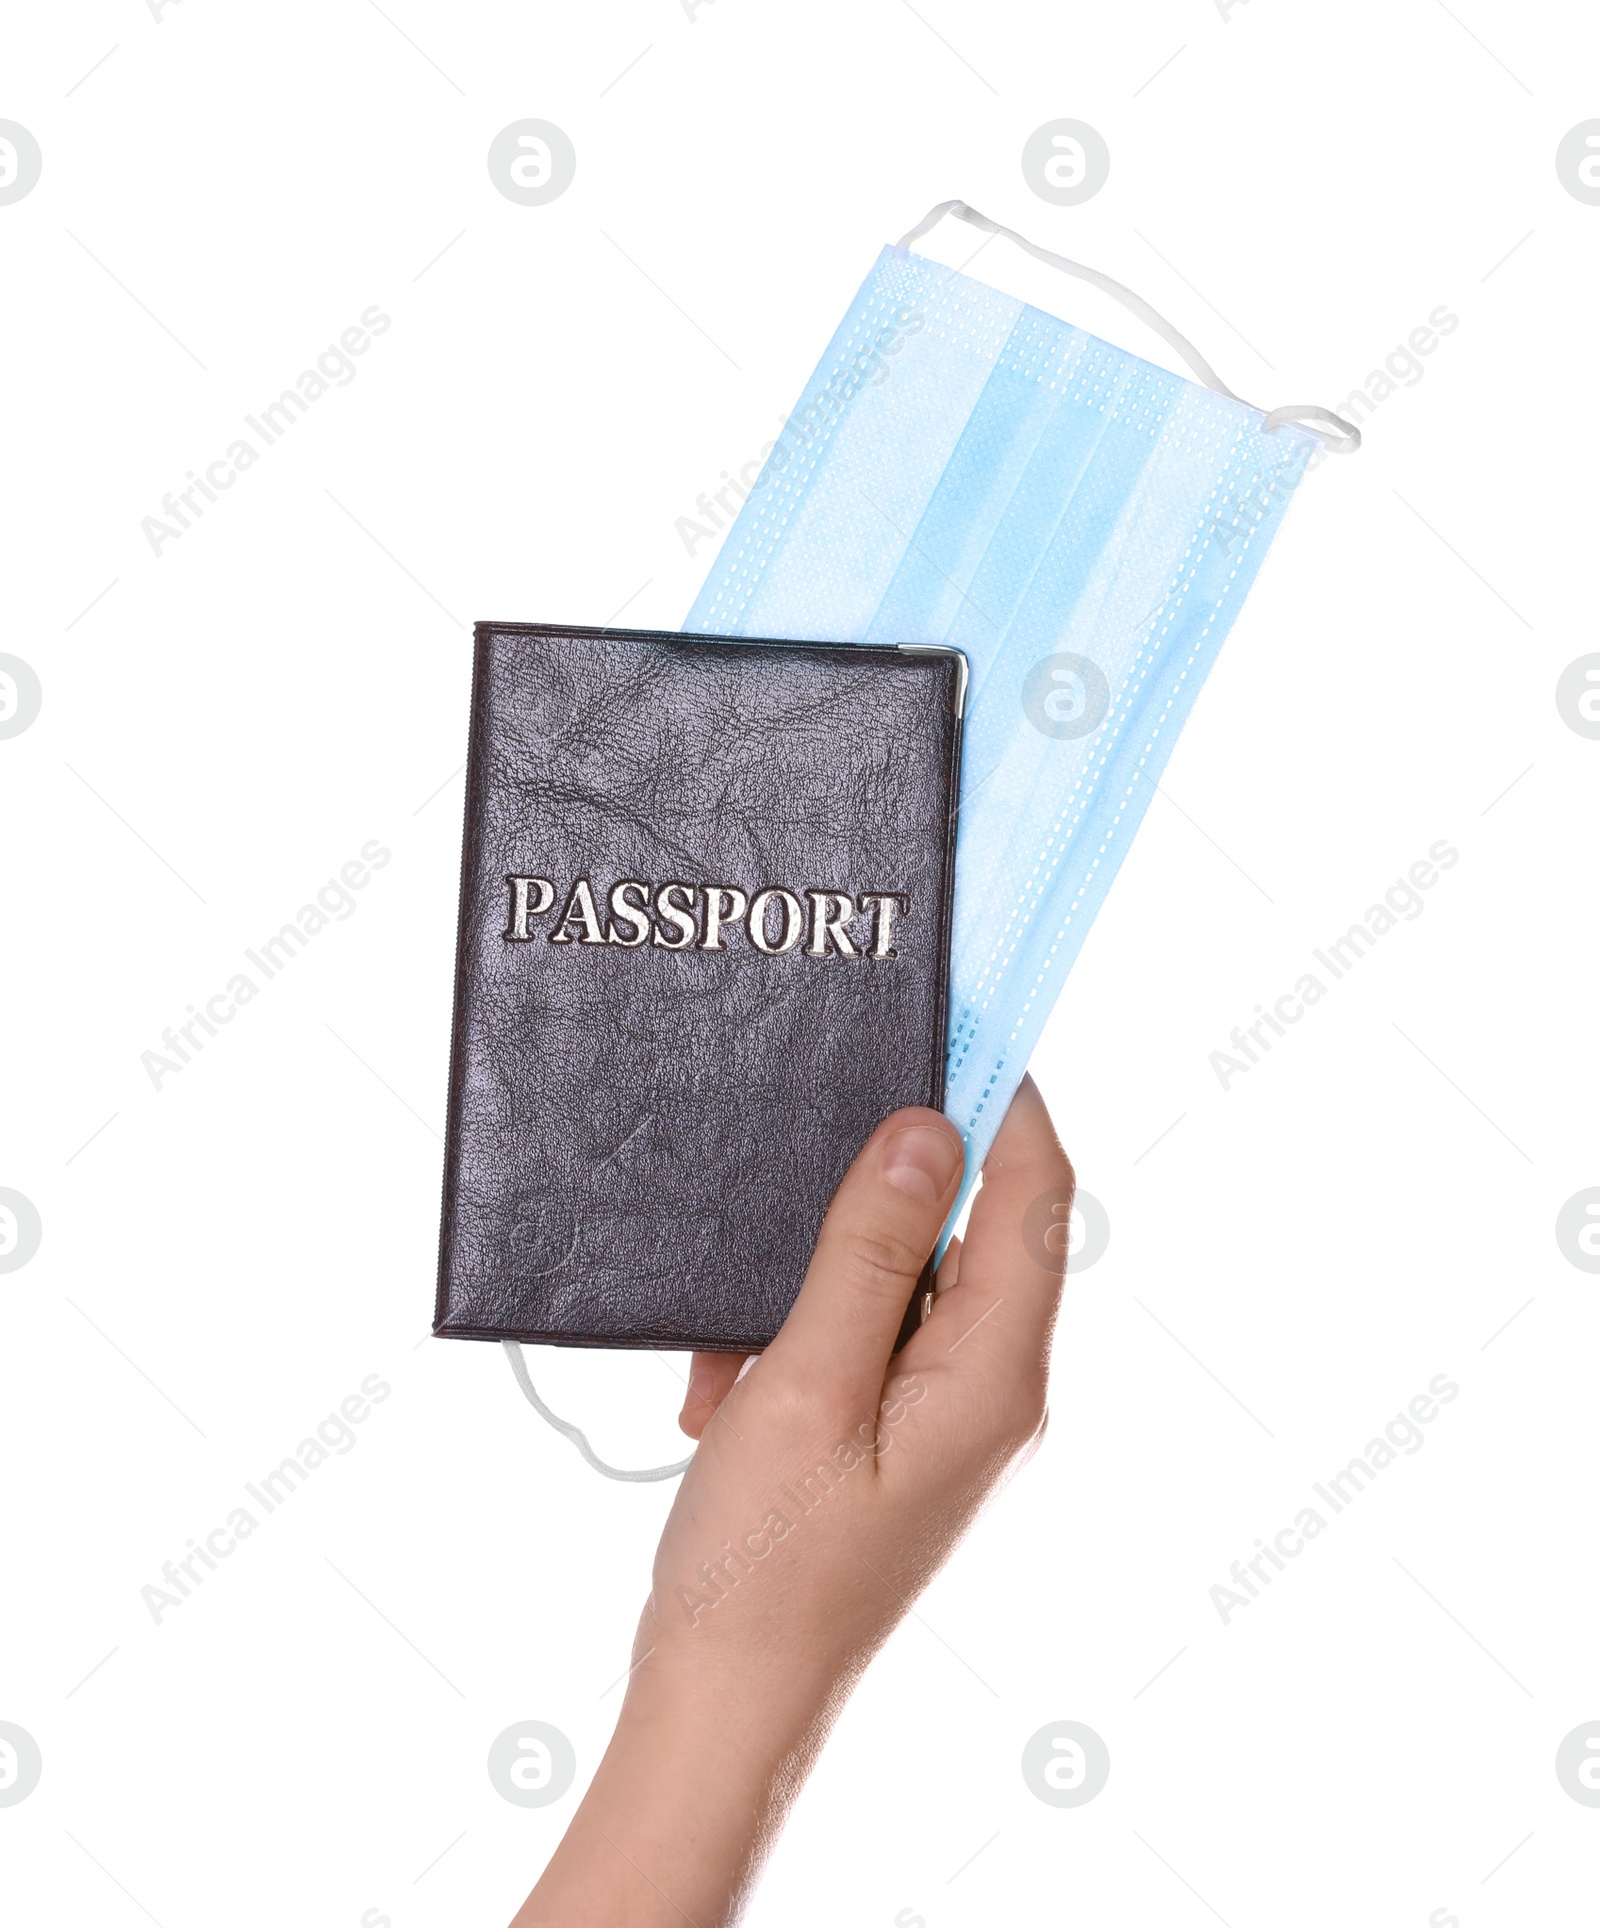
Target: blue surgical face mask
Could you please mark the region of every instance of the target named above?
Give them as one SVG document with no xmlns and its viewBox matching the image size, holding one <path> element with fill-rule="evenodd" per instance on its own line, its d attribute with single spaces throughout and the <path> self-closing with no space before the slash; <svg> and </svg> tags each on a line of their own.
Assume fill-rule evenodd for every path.
<svg viewBox="0 0 1600 1928">
<path fill-rule="evenodd" d="M 957 849 L 946 1108 L 968 1146 L 964 1200 L 1058 994 L 1143 816 L 1176 738 L 1308 463 L 1359 444 L 1359 432 L 1323 408 L 1263 412 L 1232 396 L 1194 348 L 1129 290 L 1002 230 L 961 203 L 945 203 L 877 262 L 853 302 L 736 520 L 684 627 L 707 634 L 959 646 L 970 666 Z M 1109 290 L 1163 335 L 1207 385 L 1183 379 L 908 249 L 945 212 L 1017 241 L 1038 257 Z"/>
<path fill-rule="evenodd" d="M 966 1197 L 1060 989 L 1138 826 L 1169 753 L 1302 473 L 1325 451 L 1358 447 L 1359 431 L 1320 407 L 1258 411 L 1231 394 L 1194 348 L 1134 293 L 951 202 L 936 208 L 869 273 L 743 507 L 684 627 L 708 634 L 959 646 L 970 667 L 957 849 L 946 1108 L 967 1142 Z M 908 249 L 945 213 L 1015 241 L 1037 257 L 1110 292 L 1162 336 L 1206 385 L 1187 381 Z M 537 1395 L 518 1344 L 505 1343 L 524 1395 L 604 1475 L 644 1481 L 676 1477 L 691 1461 L 631 1472 L 611 1467 Z"/>
</svg>

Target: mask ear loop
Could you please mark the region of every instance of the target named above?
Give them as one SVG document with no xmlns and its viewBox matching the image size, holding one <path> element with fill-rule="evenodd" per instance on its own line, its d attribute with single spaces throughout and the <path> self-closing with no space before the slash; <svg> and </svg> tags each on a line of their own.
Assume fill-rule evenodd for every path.
<svg viewBox="0 0 1600 1928">
<path fill-rule="evenodd" d="M 1105 274 L 1035 244 L 1020 233 L 989 218 L 959 199 L 938 204 L 894 245 L 900 254 L 948 214 L 992 235 L 1004 236 L 1041 262 L 1098 287 L 1133 313 L 1171 346 L 1206 387 L 1228 399 L 1253 408 L 1225 384 L 1194 345 L 1139 295 Z M 1303 427 L 1333 453 L 1353 453 L 1361 445 L 1361 430 L 1328 409 L 1313 405 L 1286 405 L 1264 413 L 1264 430 L 1268 432 L 1288 423 Z M 1315 425 L 1318 421 L 1343 432 L 1335 437 Z"/>
<path fill-rule="evenodd" d="M 693 1455 L 680 1462 L 646 1469 L 631 1470 L 615 1468 L 604 1461 L 594 1452 L 585 1435 L 577 1426 L 560 1418 L 542 1399 L 533 1385 L 521 1344 L 513 1340 L 503 1340 L 502 1345 L 518 1384 L 527 1400 L 542 1419 L 571 1442 L 586 1462 L 597 1472 L 608 1478 L 624 1482 L 647 1483 L 679 1477 L 692 1465 Z"/>
</svg>

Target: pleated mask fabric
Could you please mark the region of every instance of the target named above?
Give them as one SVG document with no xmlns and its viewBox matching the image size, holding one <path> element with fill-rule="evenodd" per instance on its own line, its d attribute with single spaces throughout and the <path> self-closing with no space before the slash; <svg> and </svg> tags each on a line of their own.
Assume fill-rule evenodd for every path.
<svg viewBox="0 0 1600 1928">
<path fill-rule="evenodd" d="M 946 1109 L 968 1146 L 966 1193 L 1153 794 L 1153 788 L 1309 461 L 1360 441 L 1351 427 L 1321 408 L 1263 412 L 1231 396 L 1176 332 L 1155 322 L 1213 383 L 1204 388 L 901 245 L 884 249 L 845 316 L 738 515 L 684 627 L 700 633 L 960 647 L 970 667 L 957 847 Z M 1291 418 L 1317 418 L 1347 432 L 1339 439 Z M 945 210 L 994 228 L 959 203 Z"/>
</svg>

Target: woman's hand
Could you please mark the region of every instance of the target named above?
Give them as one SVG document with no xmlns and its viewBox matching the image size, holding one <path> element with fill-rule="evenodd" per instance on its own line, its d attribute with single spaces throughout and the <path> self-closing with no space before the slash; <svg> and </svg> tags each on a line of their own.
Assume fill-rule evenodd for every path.
<svg viewBox="0 0 1600 1928">
<path fill-rule="evenodd" d="M 1064 1266 L 1064 1241 L 1025 1236 L 1024 1219 L 1044 1199 L 1043 1221 L 1064 1225 L 1074 1177 L 1034 1084 L 1024 1080 L 989 1154 L 963 1246 L 954 1240 L 941 1267 L 933 1313 L 892 1357 L 906 1307 L 955 1196 L 963 1162 L 959 1134 L 940 1113 L 908 1108 L 889 1117 L 869 1139 L 834 1196 L 797 1302 L 775 1341 L 741 1376 L 737 1356 L 696 1354 L 682 1426 L 701 1442 L 662 1534 L 619 1728 L 571 1828 L 513 1927 L 732 1922 L 836 1714 L 870 1659 L 947 1556 L 990 1491 L 1037 1444 L 1045 1423 L 1048 1356 Z"/>
</svg>

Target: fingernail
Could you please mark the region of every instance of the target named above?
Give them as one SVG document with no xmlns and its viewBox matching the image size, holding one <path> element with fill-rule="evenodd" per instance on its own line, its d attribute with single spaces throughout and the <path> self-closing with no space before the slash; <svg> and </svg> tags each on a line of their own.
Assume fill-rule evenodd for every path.
<svg viewBox="0 0 1600 1928">
<path fill-rule="evenodd" d="M 886 1182 L 920 1202 L 933 1205 L 941 1199 L 954 1179 L 961 1162 L 960 1146 L 949 1133 L 932 1126 L 911 1126 L 895 1134 L 885 1149 L 883 1171 Z"/>
<path fill-rule="evenodd" d="M 713 1377 L 710 1371 L 706 1369 L 691 1370 L 688 1386 L 688 1403 L 708 1404 L 711 1400 L 713 1387 Z"/>
</svg>

